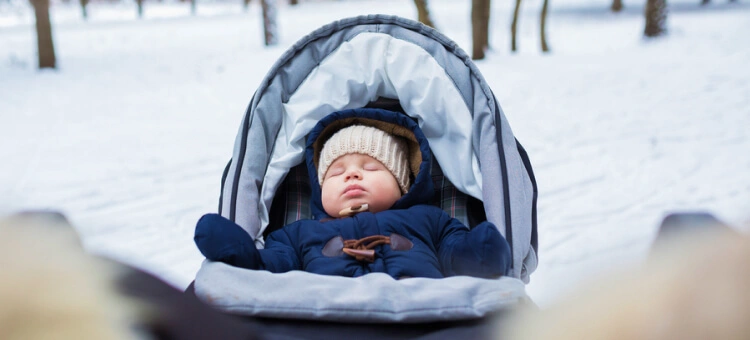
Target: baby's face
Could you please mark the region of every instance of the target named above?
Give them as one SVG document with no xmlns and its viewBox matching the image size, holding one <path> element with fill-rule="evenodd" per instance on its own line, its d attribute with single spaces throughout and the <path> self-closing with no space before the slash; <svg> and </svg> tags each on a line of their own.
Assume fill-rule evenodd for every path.
<svg viewBox="0 0 750 340">
<path fill-rule="evenodd" d="M 359 154 L 347 154 L 335 160 L 328 169 L 324 177 L 321 187 L 323 208 L 329 216 L 338 217 L 341 210 L 363 204 L 369 204 L 369 212 L 379 212 L 389 209 L 401 196 L 400 188 L 393 174 L 381 163 L 371 156 Z"/>
</svg>

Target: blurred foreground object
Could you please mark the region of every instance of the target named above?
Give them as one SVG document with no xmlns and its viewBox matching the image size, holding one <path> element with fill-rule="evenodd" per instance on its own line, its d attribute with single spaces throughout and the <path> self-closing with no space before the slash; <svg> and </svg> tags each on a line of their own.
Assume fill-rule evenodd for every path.
<svg viewBox="0 0 750 340">
<path fill-rule="evenodd" d="M 733 230 L 708 214 L 678 214 L 666 217 L 649 259 L 640 267 L 620 270 L 617 274 L 591 282 L 563 301 L 543 311 L 528 311 L 504 324 L 517 326 L 509 330 L 509 339 L 746 339 L 750 339 L 750 237 Z"/>
<path fill-rule="evenodd" d="M 136 338 L 131 326 L 136 314 L 136 306 L 116 293 L 114 287 L 114 279 L 118 272 L 105 262 L 85 254 L 75 232 L 62 215 L 54 213 L 31 214 L 27 213 L 0 220 L 0 266 L 3 278 L 0 282 L 0 339 L 132 339 Z"/>
<path fill-rule="evenodd" d="M 57 212 L 36 211 L 16 214 L 4 219 L 0 218 L 0 265 L 2 276 L 0 280 L 0 340 L 51 339 L 94 339 L 98 340 L 121 339 L 259 339 L 264 333 L 253 323 L 220 313 L 205 305 L 192 295 L 185 294 L 151 274 L 118 262 L 85 253 L 75 230 L 63 215 Z"/>
</svg>

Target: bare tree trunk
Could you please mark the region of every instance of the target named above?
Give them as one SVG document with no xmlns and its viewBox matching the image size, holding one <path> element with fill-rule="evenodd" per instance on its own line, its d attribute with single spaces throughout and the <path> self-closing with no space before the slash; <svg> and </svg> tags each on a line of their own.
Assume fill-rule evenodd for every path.
<svg viewBox="0 0 750 340">
<path fill-rule="evenodd" d="M 37 43 L 39 67 L 40 69 L 47 68 L 56 68 L 56 59 L 52 35 L 52 29 L 49 12 L 49 0 L 30 0 L 35 11 L 37 38 Z"/>
<path fill-rule="evenodd" d="M 290 0 L 290 5 L 298 5 L 298 0 Z"/>
<path fill-rule="evenodd" d="M 548 0 L 544 0 L 540 17 L 540 34 L 541 46 L 542 52 L 549 52 L 550 50 L 546 40 L 546 21 L 548 9 Z"/>
<path fill-rule="evenodd" d="M 472 59 L 477 60 L 485 59 L 485 51 L 488 45 L 488 31 L 489 23 L 488 25 L 489 12 L 484 10 L 489 7 L 489 0 L 472 0 L 471 18 L 472 26 Z"/>
<path fill-rule="evenodd" d="M 430 17 L 428 5 L 427 0 L 414 0 L 417 9 L 418 15 L 418 21 L 426 25 L 435 28 L 434 24 Z"/>
<path fill-rule="evenodd" d="M 190 0 L 191 11 L 191 15 L 196 15 L 197 8 L 197 0 Z"/>
<path fill-rule="evenodd" d="M 137 11 L 138 17 L 140 20 L 143 16 L 143 0 L 136 0 L 137 7 Z"/>
<path fill-rule="evenodd" d="M 611 9 L 612 12 L 619 12 L 623 9 L 623 5 L 622 0 L 613 0 L 612 4 L 610 9 Z"/>
<path fill-rule="evenodd" d="M 89 0 L 80 0 L 80 3 L 82 11 L 82 18 L 85 20 L 89 19 L 88 18 L 87 6 L 89 2 Z"/>
<path fill-rule="evenodd" d="M 248 10 L 250 2 L 252 1 L 250 0 L 243 0 L 243 10 L 246 11 Z"/>
<path fill-rule="evenodd" d="M 481 21 L 482 25 L 481 29 L 483 33 L 483 41 L 484 49 L 487 50 L 490 48 L 489 43 L 489 28 L 491 9 L 491 0 L 482 0 L 482 8 L 480 9 Z"/>
<path fill-rule="evenodd" d="M 519 19 L 519 15 L 521 3 L 521 0 L 516 0 L 513 18 L 511 28 L 511 51 L 515 52 L 517 49 L 517 45 L 516 41 L 517 35 L 517 30 Z"/>
<path fill-rule="evenodd" d="M 647 37 L 656 37 L 666 33 L 667 7 L 666 0 L 648 0 L 644 11 L 645 19 L 645 24 L 644 35 Z"/>
<path fill-rule="evenodd" d="M 278 44 L 278 32 L 277 21 L 276 0 L 261 0 L 264 34 L 264 42 L 266 46 L 272 46 Z"/>
</svg>

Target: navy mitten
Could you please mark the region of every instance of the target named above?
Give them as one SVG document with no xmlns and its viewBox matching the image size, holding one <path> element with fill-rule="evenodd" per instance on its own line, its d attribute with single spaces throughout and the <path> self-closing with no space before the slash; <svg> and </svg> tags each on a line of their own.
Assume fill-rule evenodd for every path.
<svg viewBox="0 0 750 340">
<path fill-rule="evenodd" d="M 507 274 L 510 268 L 511 262 L 511 256 L 509 244 L 492 223 L 484 222 L 476 226 L 466 234 L 463 242 L 457 242 L 453 253 L 452 263 L 452 267 L 456 275 L 466 275 L 487 278 L 499 277 Z"/>
<path fill-rule="evenodd" d="M 205 214 L 197 223 L 195 233 L 194 240 L 201 253 L 208 259 L 214 261 L 219 261 L 233 266 L 250 269 L 264 269 L 259 253 L 254 244 L 253 240 L 245 230 L 235 223 L 217 214 Z"/>
</svg>

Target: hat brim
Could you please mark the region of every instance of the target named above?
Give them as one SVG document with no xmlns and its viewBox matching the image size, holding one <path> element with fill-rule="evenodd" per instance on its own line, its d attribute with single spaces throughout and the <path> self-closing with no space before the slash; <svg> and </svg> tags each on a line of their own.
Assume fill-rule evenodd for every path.
<svg viewBox="0 0 750 340">
<path fill-rule="evenodd" d="M 406 127 L 396 124 L 368 118 L 356 117 L 339 119 L 331 123 L 323 129 L 313 144 L 313 160 L 316 170 L 319 166 L 320 154 L 325 143 L 330 137 L 338 131 L 349 126 L 356 125 L 363 125 L 373 127 L 388 133 L 393 136 L 401 138 L 405 141 L 408 147 L 408 156 L 411 175 L 410 182 L 412 183 L 417 176 L 422 159 L 420 148 L 414 133 Z"/>
</svg>

